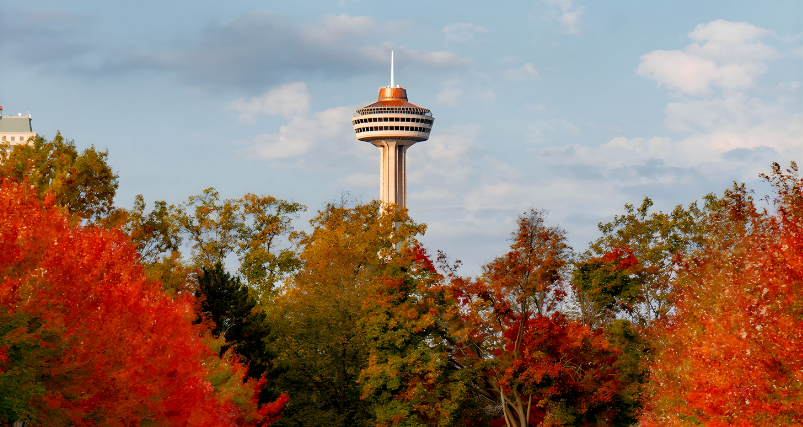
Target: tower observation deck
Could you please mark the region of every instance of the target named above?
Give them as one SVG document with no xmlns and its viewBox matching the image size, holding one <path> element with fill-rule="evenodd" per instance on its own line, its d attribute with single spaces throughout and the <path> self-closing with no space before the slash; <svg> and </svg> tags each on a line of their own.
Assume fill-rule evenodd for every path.
<svg viewBox="0 0 803 427">
<path fill-rule="evenodd" d="M 405 208 L 407 191 L 406 180 L 406 150 L 417 142 L 428 140 L 434 119 L 430 110 L 408 102 L 406 89 L 394 84 L 393 59 L 391 59 L 391 85 L 379 89 L 378 101 L 357 110 L 351 120 L 358 140 L 368 142 L 381 149 L 380 164 L 380 200 L 386 204 L 392 203 Z"/>
</svg>

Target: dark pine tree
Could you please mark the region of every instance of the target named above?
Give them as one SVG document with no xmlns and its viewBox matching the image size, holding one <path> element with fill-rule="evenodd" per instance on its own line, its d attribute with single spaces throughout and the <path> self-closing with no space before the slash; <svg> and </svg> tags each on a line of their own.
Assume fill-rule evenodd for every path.
<svg viewBox="0 0 803 427">
<path fill-rule="evenodd" d="M 231 276 L 223 267 L 219 261 L 213 268 L 204 267 L 198 278 L 198 290 L 194 293 L 200 303 L 200 317 L 197 322 L 204 320 L 214 322 L 213 335 L 224 339 L 225 343 L 220 350 L 221 354 L 231 349 L 248 364 L 248 377 L 259 379 L 263 374 L 270 380 L 273 375 L 272 366 L 273 355 L 268 348 L 271 337 L 271 329 L 266 315 L 258 306 L 255 298 L 251 295 L 247 286 L 236 276 Z M 274 400 L 277 394 L 266 385 L 260 392 L 260 404 Z"/>
</svg>

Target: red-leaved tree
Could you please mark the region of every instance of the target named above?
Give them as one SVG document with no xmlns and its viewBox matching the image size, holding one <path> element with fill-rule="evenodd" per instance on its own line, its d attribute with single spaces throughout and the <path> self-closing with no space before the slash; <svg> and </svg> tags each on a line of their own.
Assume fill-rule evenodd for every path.
<svg viewBox="0 0 803 427">
<path fill-rule="evenodd" d="M 519 218 L 517 230 L 512 234 L 510 251 L 485 266 L 483 276 L 475 280 L 454 279 L 453 286 L 463 318 L 462 330 L 455 332 L 460 345 L 455 357 L 462 366 L 472 366 L 479 374 L 475 383 L 475 392 L 483 398 L 487 413 L 498 418 L 491 421 L 492 425 L 514 427 L 565 425 L 610 425 L 620 412 L 617 395 L 624 389 L 616 364 L 620 351 L 611 345 L 600 329 L 592 330 L 589 326 L 568 318 L 558 310 L 569 286 L 561 277 L 572 255 L 563 230 L 545 225 L 545 212 L 532 210 Z"/>
<path fill-rule="evenodd" d="M 5 403 L 0 405 L 0 414 L 8 422 L 18 419 L 33 421 L 38 425 L 124 426 L 137 425 L 184 426 L 268 425 L 277 419 L 287 398 L 283 396 L 276 402 L 257 408 L 256 393 L 261 384 L 256 381 L 243 382 L 247 368 L 232 356 L 218 357 L 213 348 L 218 345 L 201 326 L 192 324 L 194 314 L 192 297 L 186 294 L 171 297 L 163 293 L 159 283 L 147 280 L 134 248 L 122 232 L 72 224 L 54 204 L 52 195 L 40 200 L 29 186 L 7 181 L 0 186 L 0 313 L 3 319 L 13 319 L 0 329 L 0 396 Z M 15 394 L 9 385 L 25 390 L 25 394 Z"/>
</svg>

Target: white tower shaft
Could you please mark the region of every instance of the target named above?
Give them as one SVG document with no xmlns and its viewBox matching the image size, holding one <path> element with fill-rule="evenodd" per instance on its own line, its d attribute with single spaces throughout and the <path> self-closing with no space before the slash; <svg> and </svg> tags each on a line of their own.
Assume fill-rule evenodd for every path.
<svg viewBox="0 0 803 427">
<path fill-rule="evenodd" d="M 407 188 L 406 183 L 406 150 L 412 145 L 411 141 L 382 140 L 374 143 L 381 150 L 380 161 L 380 200 L 386 204 L 395 204 L 401 207 L 406 207 Z"/>
<path fill-rule="evenodd" d="M 391 55 L 391 80 L 390 87 L 393 88 L 395 83 L 394 80 L 394 54 L 392 50 Z"/>
</svg>

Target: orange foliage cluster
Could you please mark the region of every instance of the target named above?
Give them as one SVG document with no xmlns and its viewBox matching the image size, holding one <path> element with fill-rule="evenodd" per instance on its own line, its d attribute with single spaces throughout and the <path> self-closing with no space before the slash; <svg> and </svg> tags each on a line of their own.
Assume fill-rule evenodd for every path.
<svg viewBox="0 0 803 427">
<path fill-rule="evenodd" d="M 775 185 L 777 194 L 775 215 L 762 214 L 749 202 L 735 210 L 747 212 L 744 230 L 730 241 L 723 239 L 708 242 L 699 254 L 682 262 L 683 271 L 676 283 L 678 295 L 675 314 L 658 329 L 658 338 L 665 346 L 653 367 L 655 393 L 641 422 L 645 426 L 701 425 L 712 426 L 790 426 L 803 424 L 803 290 L 803 198 L 800 181 L 779 173 L 776 165 Z M 738 228 L 738 218 L 730 217 L 725 227 L 731 229 Z"/>
<path fill-rule="evenodd" d="M 134 247 L 122 232 L 71 224 L 48 196 L 43 202 L 26 186 L 5 181 L 0 191 L 0 306 L 11 313 L 23 313 L 59 336 L 58 351 L 43 360 L 37 380 L 44 384 L 44 392 L 35 394 L 29 403 L 40 425 L 128 426 L 133 425 L 218 426 L 233 425 L 266 425 L 275 420 L 287 397 L 258 410 L 256 402 L 257 382 L 243 384 L 246 368 L 231 357 L 220 358 L 210 347 L 211 340 L 200 325 L 193 325 L 194 301 L 190 295 L 168 296 L 161 291 L 160 283 L 147 280 Z M 13 370 L 6 358 L 0 361 L 2 371 Z"/>
</svg>

